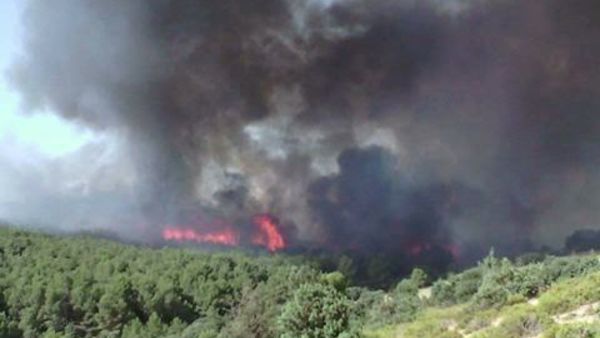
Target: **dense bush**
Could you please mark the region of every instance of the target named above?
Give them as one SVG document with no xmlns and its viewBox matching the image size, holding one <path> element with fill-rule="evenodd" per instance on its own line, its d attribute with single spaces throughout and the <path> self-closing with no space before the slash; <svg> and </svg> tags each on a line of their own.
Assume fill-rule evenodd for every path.
<svg viewBox="0 0 600 338">
<path fill-rule="evenodd" d="M 511 279 L 507 285 L 507 289 L 513 294 L 518 294 L 528 298 L 531 298 L 536 296 L 549 286 L 553 281 L 548 274 L 545 265 L 541 263 L 536 263 L 513 269 L 513 274 Z"/>
<path fill-rule="evenodd" d="M 491 338 L 522 337 L 536 337 L 553 325 L 552 319 L 547 315 L 540 312 L 532 311 L 526 308 L 513 309 L 512 313 L 508 314 L 497 326 L 492 328 L 486 332 L 486 337 Z"/>
<path fill-rule="evenodd" d="M 482 281 L 483 272 L 481 268 L 477 267 L 465 271 L 461 273 L 448 276 L 447 279 L 442 279 L 435 282 L 432 287 L 432 300 L 435 304 L 442 305 L 450 305 L 468 301 L 478 290 Z"/>
<path fill-rule="evenodd" d="M 569 256 L 567 257 L 549 257 L 544 262 L 544 270 L 547 275 L 548 280 L 553 281 L 580 276 L 591 272 L 600 271 L 600 262 L 596 256 Z"/>
<path fill-rule="evenodd" d="M 432 300 L 435 305 L 443 306 L 447 306 L 452 305 L 457 303 L 455 294 L 456 286 L 456 282 L 454 279 L 454 275 L 450 275 L 447 279 L 441 279 L 436 281 L 432 286 Z"/>
<path fill-rule="evenodd" d="M 544 338 L 595 338 L 600 337 L 600 322 L 595 324 L 583 323 L 568 324 L 562 325 L 557 325 L 552 328 L 545 333 Z"/>
<path fill-rule="evenodd" d="M 380 326 L 394 323 L 407 322 L 415 319 L 416 316 L 423 306 L 423 301 L 418 297 L 419 287 L 423 285 L 427 279 L 427 275 L 421 269 L 414 269 L 410 278 L 400 281 L 392 292 L 389 293 L 368 291 L 363 291 L 359 298 L 355 303 L 355 308 L 364 309 L 360 315 L 366 324 L 370 326 Z"/>
<path fill-rule="evenodd" d="M 294 294 L 292 299 L 286 303 L 278 320 L 278 324 L 283 338 L 322 338 L 353 337 L 357 334 L 352 332 L 350 325 L 351 313 L 351 306 L 345 296 L 330 285 L 313 283 L 302 285 Z"/>
<path fill-rule="evenodd" d="M 422 308 L 422 303 L 418 295 L 418 290 L 415 290 L 415 292 L 397 292 L 394 297 L 395 303 L 395 318 L 397 322 L 404 322 L 414 320 L 418 312 Z"/>
<path fill-rule="evenodd" d="M 523 266 L 536 263 L 540 263 L 544 261 L 547 257 L 546 253 L 540 252 L 529 252 L 531 253 L 526 253 L 519 256 L 515 259 L 515 264 L 518 266 Z"/>
<path fill-rule="evenodd" d="M 458 274 L 451 274 L 447 278 L 436 281 L 432 288 L 432 302 L 437 305 L 446 306 L 470 301 L 475 308 L 482 309 L 501 306 L 511 299 L 515 300 L 519 297 L 530 298 L 535 297 L 555 283 L 562 280 L 574 277 L 587 275 L 600 270 L 600 262 L 597 257 L 587 256 L 557 257 L 534 254 L 523 256 L 517 259 L 517 263 L 513 264 L 506 259 L 497 259 L 492 252 L 478 266 Z M 537 262 L 527 264 L 524 262 Z"/>
<path fill-rule="evenodd" d="M 418 288 L 424 287 L 427 283 L 429 278 L 426 272 L 423 270 L 419 268 L 415 268 L 411 273 L 410 277 L 410 281 Z"/>
<path fill-rule="evenodd" d="M 510 293 L 506 287 L 499 282 L 499 280 L 493 277 L 485 278 L 477 292 L 473 297 L 472 304 L 478 309 L 484 309 L 492 307 L 500 307 L 504 305 L 509 299 Z"/>
<path fill-rule="evenodd" d="M 552 294 L 543 294 L 539 299 L 539 307 L 548 313 L 555 314 L 572 310 L 582 305 L 600 300 L 600 272 L 587 275 L 579 279 L 577 285 L 572 285 L 569 279 L 552 286 L 551 290 Z"/>
</svg>

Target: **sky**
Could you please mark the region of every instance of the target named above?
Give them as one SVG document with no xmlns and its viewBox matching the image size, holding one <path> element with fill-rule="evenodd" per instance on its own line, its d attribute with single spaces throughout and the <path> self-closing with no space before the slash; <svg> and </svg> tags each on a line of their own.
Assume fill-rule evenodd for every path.
<svg viewBox="0 0 600 338">
<path fill-rule="evenodd" d="M 62 156 L 74 151 L 93 139 L 91 132 L 61 119 L 55 114 L 43 111 L 22 111 L 18 94 L 10 88 L 8 77 L 8 69 L 13 61 L 19 57 L 19 51 L 22 41 L 20 19 L 24 2 L 20 0 L 2 0 L 0 6 L 0 137 L 3 156 L 0 161 L 6 161 L 7 152 L 16 153 L 29 153 L 33 155 L 52 157 Z"/>
<path fill-rule="evenodd" d="M 77 182 L 90 173 L 83 170 L 89 162 L 83 163 L 84 158 L 76 153 L 87 146 L 104 147 L 107 139 L 105 135 L 100 135 L 72 122 L 63 119 L 58 115 L 46 110 L 28 111 L 21 105 L 20 95 L 10 86 L 9 71 L 11 66 L 19 57 L 23 41 L 21 21 L 25 0 L 1 0 L 0 5 L 0 219 L 13 219 L 20 205 L 37 203 L 36 199 L 43 198 L 45 192 L 63 188 L 58 186 L 58 181 L 69 182 Z M 90 161 L 89 157 L 84 161 Z"/>
</svg>

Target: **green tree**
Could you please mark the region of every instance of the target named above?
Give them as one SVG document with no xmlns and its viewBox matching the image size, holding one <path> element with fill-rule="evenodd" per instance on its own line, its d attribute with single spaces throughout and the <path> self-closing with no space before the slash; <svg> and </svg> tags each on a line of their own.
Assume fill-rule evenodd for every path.
<svg viewBox="0 0 600 338">
<path fill-rule="evenodd" d="M 131 320 L 136 318 L 129 305 L 129 300 L 132 289 L 130 282 L 124 278 L 120 277 L 113 281 L 100 299 L 98 306 L 97 321 L 103 330 L 113 332 L 120 332 L 123 326 L 127 324 Z"/>
<path fill-rule="evenodd" d="M 478 290 L 473 297 L 473 307 L 483 309 L 491 307 L 499 307 L 505 304 L 511 294 L 509 288 L 510 283 L 514 280 L 515 273 L 511 263 L 507 258 L 499 259 L 495 258 L 493 249 L 488 256 L 483 261 L 481 265 L 483 272 L 483 278 Z"/>
<path fill-rule="evenodd" d="M 346 288 L 348 284 L 348 282 L 346 278 L 341 272 L 336 271 L 334 272 L 328 273 L 321 276 L 321 280 L 323 284 L 329 285 L 333 287 L 337 290 L 341 292 L 343 292 Z"/>
<path fill-rule="evenodd" d="M 6 316 L 4 313 L 0 313 L 0 337 L 11 338 L 13 338 L 22 337 L 22 333 L 18 330 L 16 323 L 11 322 Z"/>
<path fill-rule="evenodd" d="M 425 286 L 426 285 L 428 280 L 428 276 L 426 272 L 423 270 L 419 268 L 414 268 L 416 269 L 413 269 L 411 274 L 410 279 L 415 284 L 417 288 L 421 288 Z"/>
<path fill-rule="evenodd" d="M 278 320 L 278 325 L 281 333 L 281 337 L 288 338 L 326 338 L 349 337 L 353 336 L 350 324 L 351 309 L 345 296 L 334 288 L 332 286 L 314 283 L 301 285 L 288 303 L 286 303 Z"/>
</svg>

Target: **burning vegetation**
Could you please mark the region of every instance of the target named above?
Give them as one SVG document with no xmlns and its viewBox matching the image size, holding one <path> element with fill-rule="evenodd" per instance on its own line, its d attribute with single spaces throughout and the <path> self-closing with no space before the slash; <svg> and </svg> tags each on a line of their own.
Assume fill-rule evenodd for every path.
<svg viewBox="0 0 600 338">
<path fill-rule="evenodd" d="M 250 243 L 257 246 L 262 247 L 272 252 L 285 249 L 286 242 L 276 220 L 272 217 L 268 215 L 258 215 L 253 218 L 253 228 L 249 238 L 243 238 L 241 233 L 228 225 L 209 226 L 208 228 L 217 228 L 214 230 L 201 230 L 207 227 L 202 225 L 194 226 L 169 226 L 164 229 L 162 233 L 162 238 L 167 241 L 184 242 L 194 242 L 202 244 L 210 244 L 222 246 L 238 246 L 242 243 Z"/>
</svg>

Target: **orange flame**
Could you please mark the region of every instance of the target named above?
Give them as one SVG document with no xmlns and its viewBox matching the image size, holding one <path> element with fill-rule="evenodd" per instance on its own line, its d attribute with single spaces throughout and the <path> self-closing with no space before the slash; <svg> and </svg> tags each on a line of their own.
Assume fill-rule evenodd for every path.
<svg viewBox="0 0 600 338">
<path fill-rule="evenodd" d="M 168 226 L 162 231 L 162 239 L 169 241 L 206 243 L 225 246 L 237 246 L 241 243 L 246 244 L 251 243 L 255 245 L 264 247 L 272 252 L 286 248 L 286 243 L 284 238 L 278 227 L 277 221 L 272 217 L 266 214 L 253 217 L 254 229 L 247 237 L 240 235 L 247 234 L 220 222 L 211 225 L 210 228 L 220 230 L 208 231 L 201 231 L 194 227 Z"/>
<path fill-rule="evenodd" d="M 278 228 L 275 220 L 271 217 L 267 215 L 260 215 L 255 217 L 254 218 L 254 223 L 258 226 L 259 232 L 254 235 L 252 239 L 252 244 L 258 245 L 266 247 L 269 251 L 273 252 L 285 248 L 286 244 L 284 239 Z"/>
<path fill-rule="evenodd" d="M 200 243 L 206 243 L 230 246 L 238 245 L 239 241 L 237 234 L 233 230 L 229 229 L 224 230 L 204 233 L 191 229 L 182 229 L 169 227 L 163 230 L 162 236 L 165 240 L 184 241 L 194 241 Z"/>
</svg>

